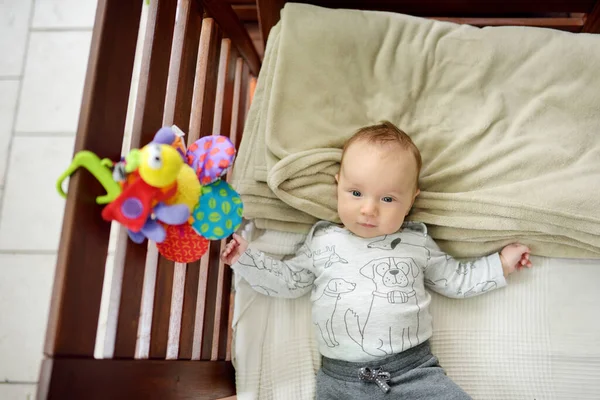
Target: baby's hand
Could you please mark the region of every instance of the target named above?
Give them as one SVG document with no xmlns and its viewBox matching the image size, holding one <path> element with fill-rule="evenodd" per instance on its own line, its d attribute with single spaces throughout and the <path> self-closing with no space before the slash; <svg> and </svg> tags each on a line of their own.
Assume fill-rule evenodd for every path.
<svg viewBox="0 0 600 400">
<path fill-rule="evenodd" d="M 226 246 L 221 255 L 221 259 L 225 264 L 230 265 L 235 264 L 239 258 L 246 250 L 248 246 L 248 242 L 240 236 L 234 233 L 233 238 Z"/>
<path fill-rule="evenodd" d="M 525 266 L 531 269 L 532 265 L 529 259 L 530 253 L 530 249 L 526 246 L 517 243 L 513 243 L 504 247 L 500 253 L 500 257 L 504 274 L 505 277 L 517 270 Z"/>
</svg>

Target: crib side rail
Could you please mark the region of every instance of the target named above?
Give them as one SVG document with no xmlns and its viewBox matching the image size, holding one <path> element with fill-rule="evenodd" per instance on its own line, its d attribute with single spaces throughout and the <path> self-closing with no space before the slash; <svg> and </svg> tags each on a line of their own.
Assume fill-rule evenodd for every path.
<svg viewBox="0 0 600 400">
<path fill-rule="evenodd" d="M 218 261 L 223 241 L 211 241 L 207 254 L 197 263 L 178 264 L 162 258 L 153 243 L 138 246 L 129 241 L 123 228 L 119 229 L 109 290 L 102 294 L 111 225 L 101 219 L 101 209 L 94 200 L 103 190 L 89 173 L 77 171 L 70 180 L 46 341 L 37 398 L 137 398 L 149 393 L 158 398 L 221 398 L 236 393 L 230 352 L 232 315 L 231 272 Z M 147 22 L 140 26 L 141 1 L 99 0 L 75 150 L 90 150 L 102 157 L 118 159 L 123 149 L 140 147 L 150 141 L 160 126 L 176 124 L 186 132 L 188 145 L 203 136 L 217 134 L 228 136 L 238 146 L 242 133 L 252 84 L 251 71 L 259 72 L 260 60 L 247 34 L 227 4 L 192 0 L 153 0 L 148 7 Z M 123 143 L 136 43 L 141 42 L 141 65 L 133 114 L 130 137 Z M 101 304 L 107 304 L 106 336 L 97 336 Z M 144 41 L 138 41 L 139 26 L 145 27 Z M 102 344 L 102 354 L 98 355 L 98 343 Z"/>
<path fill-rule="evenodd" d="M 301 3 L 315 4 L 323 7 L 389 11 L 419 16 L 462 24 L 467 24 L 480 27 L 489 26 L 527 26 L 542 27 L 573 32 L 600 33 L 600 0 L 580 0 L 528 1 L 516 0 L 494 1 L 464 0 L 460 1 L 432 0 L 295 0 Z M 256 0 L 256 7 L 248 8 L 239 8 L 238 14 L 248 14 L 247 20 L 258 22 L 264 43 L 271 29 L 280 19 L 280 11 L 288 0 Z"/>
</svg>

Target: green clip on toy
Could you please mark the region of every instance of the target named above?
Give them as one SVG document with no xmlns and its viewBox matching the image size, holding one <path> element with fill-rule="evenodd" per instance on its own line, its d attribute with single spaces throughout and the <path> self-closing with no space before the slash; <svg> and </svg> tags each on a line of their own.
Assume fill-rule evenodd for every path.
<svg viewBox="0 0 600 400">
<path fill-rule="evenodd" d="M 209 240 L 220 240 L 227 237 L 237 230 L 242 222 L 243 206 L 240 196 L 228 183 L 221 179 L 231 167 L 235 158 L 235 148 L 227 137 L 214 135 L 201 138 L 186 149 L 182 139 L 183 133 L 177 126 L 160 128 L 152 142 L 140 149 L 135 149 L 117 162 L 107 159 L 101 159 L 90 151 L 78 151 L 69 167 L 57 180 L 57 190 L 62 197 L 67 196 L 62 187 L 64 180 L 79 168 L 86 168 L 104 187 L 106 194 L 96 198 L 96 203 L 104 206 L 101 216 L 107 221 L 116 221 L 126 227 L 130 239 L 136 243 L 141 243 L 146 239 L 156 241 L 159 252 L 166 258 L 176 262 L 186 263 L 198 260 L 207 251 Z"/>
<path fill-rule="evenodd" d="M 115 200 L 121 193 L 122 189 L 118 182 L 114 181 L 112 172 L 110 168 L 113 164 L 111 160 L 107 159 L 102 160 L 95 154 L 89 151 L 84 150 L 77 153 L 69 167 L 59 178 L 57 182 L 57 190 L 62 197 L 66 198 L 67 196 L 62 187 L 64 180 L 75 172 L 79 168 L 85 168 L 99 181 L 108 194 L 96 197 L 96 203 L 102 205 L 107 204 Z"/>
</svg>

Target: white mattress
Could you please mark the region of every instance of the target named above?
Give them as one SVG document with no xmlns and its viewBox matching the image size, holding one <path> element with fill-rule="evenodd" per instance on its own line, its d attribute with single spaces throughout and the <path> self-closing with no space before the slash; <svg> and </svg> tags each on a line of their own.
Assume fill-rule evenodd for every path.
<svg viewBox="0 0 600 400">
<path fill-rule="evenodd" d="M 534 268 L 513 274 L 508 280 L 508 287 L 479 297 L 462 300 L 448 299 L 434 293 L 430 310 L 434 321 L 432 348 L 449 375 L 475 399 L 528 399 L 600 399 L 600 288 L 600 260 L 582 260 L 533 257 Z M 314 395 L 314 373 L 319 369 L 319 358 L 313 334 L 308 296 L 295 300 L 273 299 L 254 292 L 246 283 L 237 281 L 236 286 L 236 306 L 234 318 L 234 343 L 233 350 L 239 399 L 312 399 Z M 277 255 L 293 252 L 302 239 L 302 235 L 267 232 L 255 242 L 254 246 Z"/>
</svg>

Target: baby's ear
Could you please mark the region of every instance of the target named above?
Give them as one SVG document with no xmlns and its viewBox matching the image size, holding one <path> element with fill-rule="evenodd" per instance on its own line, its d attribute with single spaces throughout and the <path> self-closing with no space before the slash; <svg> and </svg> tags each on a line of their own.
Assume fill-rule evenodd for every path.
<svg viewBox="0 0 600 400">
<path fill-rule="evenodd" d="M 336 183 L 339 183 L 339 174 L 336 174 L 335 177 Z"/>
<path fill-rule="evenodd" d="M 406 214 L 407 215 L 408 215 L 413 206 L 417 196 L 420 194 L 420 189 L 417 188 L 414 195 L 412 200 L 411 205 L 408 210 Z"/>
</svg>

